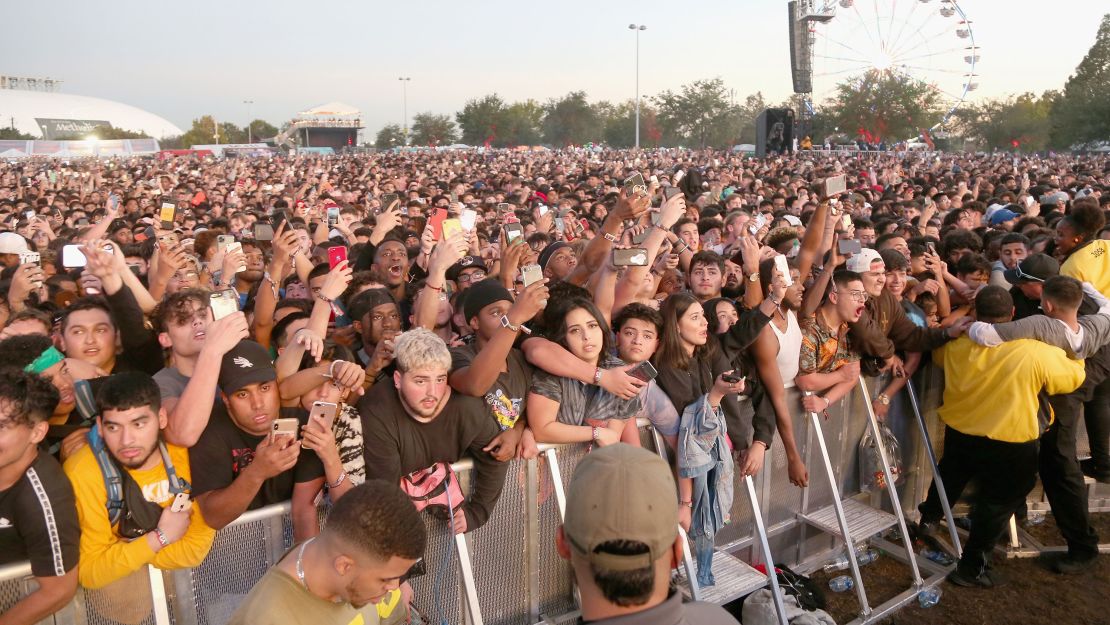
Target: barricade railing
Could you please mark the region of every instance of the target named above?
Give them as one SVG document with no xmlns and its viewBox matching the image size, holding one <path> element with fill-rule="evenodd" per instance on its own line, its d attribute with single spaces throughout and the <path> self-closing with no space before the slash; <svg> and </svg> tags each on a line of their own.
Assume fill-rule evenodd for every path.
<svg viewBox="0 0 1110 625">
<path fill-rule="evenodd" d="M 565 489 L 576 465 L 586 452 L 586 445 L 542 446 L 540 459 L 510 461 L 501 497 L 487 524 L 462 536 L 452 536 L 446 522 L 425 513 L 429 536 L 426 554 L 427 574 L 412 580 L 415 607 L 432 622 L 496 625 L 528 625 L 569 622 L 578 615 L 571 568 L 556 552 L 554 537 L 561 518 L 558 492 Z M 860 492 L 856 451 L 865 427 L 868 398 L 856 389 L 822 421 L 833 480 L 822 479 L 814 430 L 800 410 L 793 416 L 800 453 L 811 470 L 809 488 L 801 489 L 789 484 L 786 453 L 778 436 L 765 457 L 764 471 L 747 480 L 737 474 L 736 490 L 749 496 L 734 497 L 733 521 L 717 534 L 717 547 L 753 565 L 763 562 L 764 550 L 800 573 L 809 573 L 842 549 L 839 541 L 800 519 L 800 514 L 834 504 L 833 483 L 845 500 L 878 503 L 872 495 Z M 148 567 L 102 590 L 80 590 L 75 600 L 45 622 L 54 624 L 211 625 L 224 624 L 253 585 L 293 545 L 288 503 L 248 512 L 218 532 L 209 556 L 195 569 L 160 572 Z M 926 445 L 939 444 L 940 430 L 935 412 L 940 396 L 939 375 L 920 371 L 914 395 L 896 395 L 885 422 L 899 438 L 904 469 L 900 492 L 902 509 L 909 510 L 924 499 L 932 474 Z M 28 564 L 0 567 L 0 613 L 35 588 Z M 465 460 L 454 465 L 466 490 L 470 487 L 472 462 Z M 641 438 L 648 448 L 665 449 L 658 434 L 646 427 Z M 762 545 L 751 502 L 761 508 L 767 545 Z M 788 389 L 789 405 L 800 405 L 800 392 Z M 934 576 L 943 569 L 925 560 L 921 566 Z M 893 556 L 898 550 L 891 543 L 875 538 Z M 919 409 L 920 422 L 911 411 L 907 398 Z M 750 402 L 741 402 L 742 410 L 751 410 Z"/>
</svg>

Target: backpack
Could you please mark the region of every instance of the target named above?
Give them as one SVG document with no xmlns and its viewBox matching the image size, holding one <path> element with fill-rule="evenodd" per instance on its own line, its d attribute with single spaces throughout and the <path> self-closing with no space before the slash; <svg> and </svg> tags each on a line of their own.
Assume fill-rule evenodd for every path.
<svg viewBox="0 0 1110 625">
<path fill-rule="evenodd" d="M 126 471 L 121 471 L 112 457 L 99 431 L 98 426 L 94 425 L 87 436 L 88 442 L 99 467 L 105 485 L 107 496 L 106 506 L 110 523 L 122 537 L 136 538 L 150 531 L 156 526 L 162 511 L 161 505 L 146 500 L 140 488 Z M 192 490 L 187 481 L 178 477 L 164 442 L 160 440 L 158 446 L 168 478 L 170 492 L 174 495 Z"/>
</svg>

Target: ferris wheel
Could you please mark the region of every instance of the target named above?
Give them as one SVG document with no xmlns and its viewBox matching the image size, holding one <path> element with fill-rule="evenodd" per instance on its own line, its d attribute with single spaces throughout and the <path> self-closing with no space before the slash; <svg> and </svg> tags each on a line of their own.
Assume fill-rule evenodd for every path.
<svg viewBox="0 0 1110 625">
<path fill-rule="evenodd" d="M 928 130 L 935 133 L 978 86 L 975 70 L 980 57 L 971 22 L 956 0 L 800 0 L 790 3 L 792 68 L 794 72 L 795 92 L 808 94 L 810 102 L 820 103 L 835 94 L 838 84 L 871 72 L 888 73 L 930 88 L 938 95 L 943 113 L 934 120 Z"/>
</svg>

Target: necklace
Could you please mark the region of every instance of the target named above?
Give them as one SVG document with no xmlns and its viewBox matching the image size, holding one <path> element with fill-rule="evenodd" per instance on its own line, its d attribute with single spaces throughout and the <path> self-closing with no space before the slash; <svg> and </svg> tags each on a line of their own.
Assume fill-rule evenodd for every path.
<svg viewBox="0 0 1110 625">
<path fill-rule="evenodd" d="M 295 565 L 296 574 L 299 580 L 306 590 L 311 591 L 308 587 L 303 566 L 303 559 L 305 548 L 316 538 L 311 538 L 303 543 L 299 549 Z"/>
</svg>

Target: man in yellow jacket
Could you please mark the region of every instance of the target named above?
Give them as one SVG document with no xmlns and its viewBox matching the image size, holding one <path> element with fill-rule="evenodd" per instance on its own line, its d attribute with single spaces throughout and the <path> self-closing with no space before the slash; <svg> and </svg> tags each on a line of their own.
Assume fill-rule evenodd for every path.
<svg viewBox="0 0 1110 625">
<path fill-rule="evenodd" d="M 125 509 L 114 524 L 109 513 L 109 491 L 93 445 L 86 445 L 66 461 L 63 469 L 73 485 L 81 529 L 78 575 L 80 583 L 87 588 L 100 588 L 129 575 L 149 564 L 161 569 L 198 567 L 210 549 L 215 533 L 203 520 L 199 507 L 185 500 L 173 505 L 177 498 L 173 491 L 186 490 L 191 475 L 186 449 L 161 442 L 160 431 L 167 423 L 167 415 L 161 407 L 159 387 L 150 376 L 135 371 L 113 375 L 105 381 L 96 397 L 99 413 L 97 425 L 107 457 L 105 461 L 113 463 L 123 481 L 119 492 Z"/>
<path fill-rule="evenodd" d="M 1041 394 L 1067 394 L 1077 389 L 1085 379 L 1083 361 L 1069 360 L 1063 350 L 1031 339 L 1011 341 L 994 348 L 979 346 L 964 336 L 934 351 L 934 361 L 945 369 L 945 389 L 939 415 L 945 424 L 944 449 L 939 468 L 950 504 L 954 504 L 969 483 L 976 483 L 976 496 L 971 508 L 971 531 L 958 566 L 947 578 L 956 585 L 991 588 L 1000 580 L 987 569 L 989 555 L 1013 513 L 1034 486 L 1038 468 L 1038 438 L 1051 420 L 1051 410 Z M 987 286 L 975 298 L 976 317 L 986 323 L 1002 323 L 1012 319 L 1014 307 L 1010 293 L 998 286 Z M 919 534 L 926 539 L 933 537 L 943 510 L 934 484 L 920 510 Z"/>
</svg>

